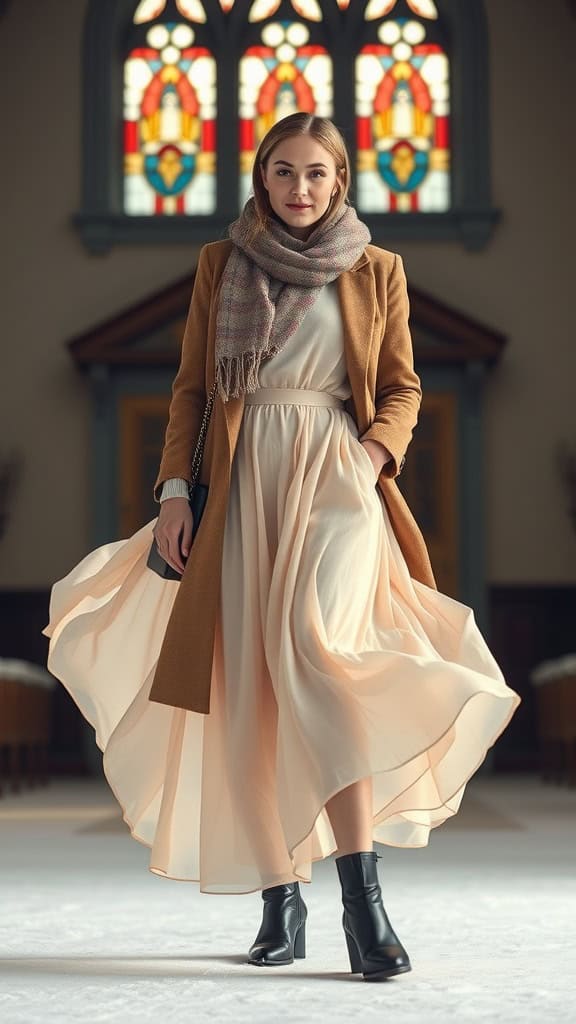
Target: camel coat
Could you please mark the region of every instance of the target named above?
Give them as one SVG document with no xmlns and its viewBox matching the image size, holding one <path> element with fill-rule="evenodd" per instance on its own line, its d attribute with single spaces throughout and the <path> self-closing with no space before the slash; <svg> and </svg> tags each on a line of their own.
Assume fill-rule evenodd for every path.
<svg viewBox="0 0 576 1024">
<path fill-rule="evenodd" d="M 353 266 L 336 280 L 342 316 L 346 363 L 352 394 L 344 406 L 356 422 L 361 440 L 371 438 L 383 444 L 392 456 L 376 480 L 412 578 L 436 588 L 425 541 L 394 479 L 402 469 L 421 401 L 420 381 L 413 368 L 412 344 L 408 325 L 409 303 L 402 257 L 370 243 Z M 206 506 L 189 554 L 164 637 L 149 699 L 160 703 L 208 714 L 216 617 L 218 613 L 222 565 L 222 550 L 232 463 L 243 414 L 244 396 L 223 402 L 217 394 L 212 410 L 199 477 L 209 488 Z M 154 499 L 158 502 L 163 482 L 170 478 L 190 479 L 191 462 L 207 398 L 214 382 L 216 310 L 221 276 L 233 243 L 228 239 L 205 244 L 200 253 L 183 341 L 180 366 L 174 381 L 165 441 L 154 491 Z"/>
</svg>

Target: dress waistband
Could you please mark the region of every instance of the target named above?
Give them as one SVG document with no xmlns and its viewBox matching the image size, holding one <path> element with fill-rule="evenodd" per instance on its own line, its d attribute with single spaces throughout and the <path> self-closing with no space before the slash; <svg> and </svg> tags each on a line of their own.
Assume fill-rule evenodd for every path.
<svg viewBox="0 0 576 1024">
<path fill-rule="evenodd" d="M 326 391 L 321 391 L 303 388 L 285 388 L 259 387 L 256 392 L 247 393 L 245 397 L 245 404 L 298 404 L 312 406 L 320 406 L 344 408 L 345 400 Z"/>
</svg>

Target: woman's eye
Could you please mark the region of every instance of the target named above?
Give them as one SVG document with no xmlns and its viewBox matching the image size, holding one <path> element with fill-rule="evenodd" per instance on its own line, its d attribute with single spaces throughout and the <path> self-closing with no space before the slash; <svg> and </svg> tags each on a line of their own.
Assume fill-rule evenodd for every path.
<svg viewBox="0 0 576 1024">
<path fill-rule="evenodd" d="M 285 171 L 286 173 L 290 173 L 289 169 L 285 168 L 281 168 L 277 170 L 277 175 L 283 175 Z M 320 175 L 318 176 L 323 177 L 325 176 L 323 172 L 322 171 L 317 169 L 317 170 L 312 171 L 313 176 L 314 175 Z"/>
</svg>

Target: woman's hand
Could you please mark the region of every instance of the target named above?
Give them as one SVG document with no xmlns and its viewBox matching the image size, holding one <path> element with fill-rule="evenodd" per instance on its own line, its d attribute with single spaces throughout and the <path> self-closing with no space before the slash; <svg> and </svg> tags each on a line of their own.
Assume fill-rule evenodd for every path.
<svg viewBox="0 0 576 1024">
<path fill-rule="evenodd" d="M 378 442 L 368 437 L 365 441 L 361 441 L 371 460 L 374 468 L 376 478 L 377 480 L 383 467 L 392 457 L 386 448 Z"/>
<path fill-rule="evenodd" d="M 183 497 L 172 497 L 164 500 L 161 504 L 158 520 L 153 530 L 153 534 L 160 554 L 169 565 L 178 572 L 184 573 L 185 561 L 189 553 L 192 539 L 193 518 L 188 499 Z"/>
</svg>

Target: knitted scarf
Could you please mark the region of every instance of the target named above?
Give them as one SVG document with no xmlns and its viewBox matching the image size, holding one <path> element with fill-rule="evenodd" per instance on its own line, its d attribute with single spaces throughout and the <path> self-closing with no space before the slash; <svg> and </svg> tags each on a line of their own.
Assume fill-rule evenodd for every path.
<svg viewBox="0 0 576 1024">
<path fill-rule="evenodd" d="M 230 225 L 229 234 L 234 242 L 223 273 L 217 311 L 215 350 L 217 387 L 223 400 L 257 390 L 259 362 L 281 351 L 314 303 L 322 286 L 334 280 L 357 261 L 371 237 L 368 227 L 358 217 L 354 208 L 346 203 L 330 218 L 314 229 L 305 240 L 294 237 L 281 222 L 270 219 L 268 228 L 249 243 L 249 232 L 256 218 L 255 201 L 253 196 L 248 199 L 239 218 Z"/>
</svg>

